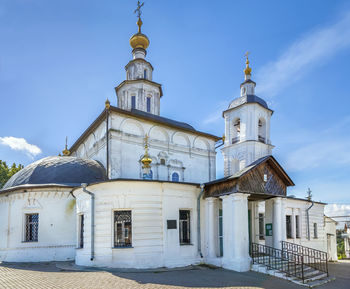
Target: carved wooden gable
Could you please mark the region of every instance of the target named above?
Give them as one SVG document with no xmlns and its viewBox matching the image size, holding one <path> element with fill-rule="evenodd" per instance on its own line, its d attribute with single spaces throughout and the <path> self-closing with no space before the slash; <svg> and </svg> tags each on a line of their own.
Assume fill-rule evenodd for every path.
<svg viewBox="0 0 350 289">
<path fill-rule="evenodd" d="M 239 172 L 232 176 L 228 177 L 205 184 L 205 197 L 216 197 L 237 192 L 247 193 L 251 194 L 251 198 L 257 198 L 255 199 L 277 196 L 286 196 L 286 191 L 288 186 L 294 186 L 293 182 L 278 163 L 271 155 L 258 160 Z"/>
</svg>

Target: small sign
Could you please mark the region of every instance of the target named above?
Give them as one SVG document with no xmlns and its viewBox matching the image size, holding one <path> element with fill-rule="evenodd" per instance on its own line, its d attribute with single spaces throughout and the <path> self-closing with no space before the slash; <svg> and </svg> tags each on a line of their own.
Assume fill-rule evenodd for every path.
<svg viewBox="0 0 350 289">
<path fill-rule="evenodd" d="M 268 236 L 272 236 L 273 234 L 273 228 L 272 223 L 269 223 L 265 224 L 265 235 Z"/>
<path fill-rule="evenodd" d="M 167 229 L 177 229 L 177 220 L 167 220 Z"/>
</svg>

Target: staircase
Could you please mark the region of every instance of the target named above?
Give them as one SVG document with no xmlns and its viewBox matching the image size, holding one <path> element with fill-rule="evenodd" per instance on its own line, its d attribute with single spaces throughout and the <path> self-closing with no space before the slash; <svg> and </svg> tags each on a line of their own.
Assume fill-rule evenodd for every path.
<svg viewBox="0 0 350 289">
<path fill-rule="evenodd" d="M 251 252 L 253 264 L 252 270 L 263 273 L 286 279 L 298 284 L 310 287 L 320 286 L 335 279 L 328 276 L 328 268 L 327 253 L 318 250 L 283 241 L 282 242 L 282 249 L 275 248 L 255 243 L 252 243 Z"/>
</svg>

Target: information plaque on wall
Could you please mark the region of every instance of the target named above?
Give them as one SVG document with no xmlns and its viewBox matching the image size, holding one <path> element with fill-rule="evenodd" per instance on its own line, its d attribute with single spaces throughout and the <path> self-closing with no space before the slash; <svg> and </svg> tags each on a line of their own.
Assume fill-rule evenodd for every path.
<svg viewBox="0 0 350 289">
<path fill-rule="evenodd" d="M 265 224 L 265 235 L 268 236 L 272 236 L 273 234 L 273 228 L 272 223 L 269 223 Z"/>
<path fill-rule="evenodd" d="M 175 220 L 167 220 L 167 229 L 177 229 L 177 221 Z"/>
</svg>

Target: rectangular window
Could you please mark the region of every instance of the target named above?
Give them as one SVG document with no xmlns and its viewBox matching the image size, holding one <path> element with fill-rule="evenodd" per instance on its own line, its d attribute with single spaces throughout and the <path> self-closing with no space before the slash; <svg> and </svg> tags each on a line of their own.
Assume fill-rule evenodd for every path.
<svg viewBox="0 0 350 289">
<path fill-rule="evenodd" d="M 296 215 L 295 218 L 295 226 L 296 234 L 296 238 L 300 238 L 300 219 L 299 215 Z"/>
<path fill-rule="evenodd" d="M 132 96 L 131 97 L 131 108 L 134 109 L 136 108 L 136 96 L 134 95 Z"/>
<path fill-rule="evenodd" d="M 315 240 L 317 238 L 318 238 L 317 223 L 313 223 L 314 235 Z"/>
<path fill-rule="evenodd" d="M 190 244 L 190 210 L 180 210 L 179 213 L 179 230 L 180 240 L 180 244 Z"/>
<path fill-rule="evenodd" d="M 145 68 L 144 73 L 144 79 L 147 79 L 147 70 Z"/>
<path fill-rule="evenodd" d="M 28 242 L 37 242 L 38 240 L 38 230 L 39 214 L 37 213 L 33 214 L 26 214 L 25 217 L 25 241 Z"/>
<path fill-rule="evenodd" d="M 114 214 L 114 247 L 131 247 L 132 245 L 132 226 L 131 211 L 129 210 L 127 211 L 115 211 Z"/>
<path fill-rule="evenodd" d="M 84 246 L 84 215 L 79 215 L 79 243 L 78 248 L 83 248 Z"/>
<path fill-rule="evenodd" d="M 151 98 L 149 97 L 147 97 L 147 112 L 151 112 Z"/>
<path fill-rule="evenodd" d="M 291 217 L 290 215 L 286 215 L 286 237 L 290 239 L 291 237 L 292 239 L 292 230 Z"/>
<path fill-rule="evenodd" d="M 263 240 L 265 239 L 264 234 L 264 214 L 260 213 L 259 214 L 259 240 Z"/>
</svg>

